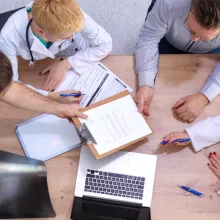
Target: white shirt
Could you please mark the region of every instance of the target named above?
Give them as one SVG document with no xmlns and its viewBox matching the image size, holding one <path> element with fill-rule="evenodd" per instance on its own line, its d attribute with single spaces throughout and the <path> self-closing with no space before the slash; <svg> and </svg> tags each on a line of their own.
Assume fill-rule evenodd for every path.
<svg viewBox="0 0 220 220">
<path fill-rule="evenodd" d="M 41 60 L 49 57 L 53 59 L 58 55 L 66 55 L 68 58 L 68 60 L 72 67 L 77 73 L 81 74 L 86 71 L 89 66 L 102 59 L 106 57 L 112 50 L 112 39 L 110 35 L 99 25 L 86 14 L 82 11 L 84 17 L 85 23 L 84 29 L 79 33 L 73 34 L 73 41 L 65 40 L 61 42 L 54 42 L 48 50 L 33 33 L 30 27 L 28 34 L 28 38 L 30 43 L 32 53 L 35 60 Z M 1 32 L 0 37 L 0 49 L 10 60 L 12 64 L 13 70 L 13 79 L 17 81 L 19 79 L 18 70 L 18 63 L 17 56 L 21 56 L 24 60 L 31 60 L 31 58 L 26 39 L 26 31 L 29 20 L 27 10 L 32 7 L 33 2 L 26 6 L 26 8 L 20 10 L 11 16 L 6 23 Z M 47 96 L 48 92 L 42 90 L 36 89 L 29 85 L 28 86 L 43 95 Z"/>
<path fill-rule="evenodd" d="M 195 124 L 191 127 L 187 128 L 186 130 L 189 135 L 192 142 L 192 144 L 196 152 L 197 152 L 201 150 L 206 147 L 210 146 L 219 142 L 220 142 L 220 115 L 218 115 L 218 116 L 204 120 Z"/>
</svg>

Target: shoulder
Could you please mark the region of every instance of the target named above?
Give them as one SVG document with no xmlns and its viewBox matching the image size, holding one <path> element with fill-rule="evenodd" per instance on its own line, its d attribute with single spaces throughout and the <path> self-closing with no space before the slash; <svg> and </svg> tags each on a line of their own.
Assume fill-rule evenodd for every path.
<svg viewBox="0 0 220 220">
<path fill-rule="evenodd" d="M 1 34 L 4 38 L 8 37 L 12 38 L 13 36 L 16 37 L 20 35 L 25 35 L 26 28 L 28 21 L 27 13 L 25 8 L 18 11 L 9 17 L 9 18 L 2 29 Z"/>
<path fill-rule="evenodd" d="M 156 0 L 157 3 L 163 7 L 165 7 L 165 9 L 172 9 L 177 8 L 186 7 L 190 5 L 191 5 L 191 0 Z"/>
</svg>

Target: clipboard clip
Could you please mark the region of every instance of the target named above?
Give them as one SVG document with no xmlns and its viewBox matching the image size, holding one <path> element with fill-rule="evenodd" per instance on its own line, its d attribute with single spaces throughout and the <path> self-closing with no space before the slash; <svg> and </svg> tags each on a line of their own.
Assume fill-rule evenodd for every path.
<svg viewBox="0 0 220 220">
<path fill-rule="evenodd" d="M 86 124 L 84 123 L 83 123 L 81 128 L 80 129 L 80 136 L 82 144 L 97 144 L 96 140 L 94 138 L 88 128 Z"/>
</svg>

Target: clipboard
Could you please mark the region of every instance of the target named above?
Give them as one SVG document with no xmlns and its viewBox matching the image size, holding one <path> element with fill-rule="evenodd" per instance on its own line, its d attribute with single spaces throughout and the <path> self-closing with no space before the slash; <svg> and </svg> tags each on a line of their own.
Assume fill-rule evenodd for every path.
<svg viewBox="0 0 220 220">
<path fill-rule="evenodd" d="M 79 121 L 78 117 L 72 117 L 72 119 L 74 123 L 78 129 L 81 136 L 82 144 L 84 144 L 88 146 L 97 160 L 99 160 L 110 155 L 131 145 L 144 139 L 148 136 L 151 134 L 142 137 L 126 144 L 112 150 L 100 155 L 97 151 L 94 145 L 96 141 L 95 140 L 91 133 L 85 124 L 81 124 L 80 119 Z M 82 109 L 79 110 L 82 112 L 84 112 L 98 107 L 114 101 L 124 97 L 128 95 L 131 95 L 128 90 L 126 90 L 122 92 L 110 97 L 106 99 L 96 103 L 92 105 Z M 147 124 L 148 124 L 147 120 L 143 114 L 142 115 L 143 117 Z M 152 132 L 153 132 L 150 126 L 148 125 Z"/>
</svg>

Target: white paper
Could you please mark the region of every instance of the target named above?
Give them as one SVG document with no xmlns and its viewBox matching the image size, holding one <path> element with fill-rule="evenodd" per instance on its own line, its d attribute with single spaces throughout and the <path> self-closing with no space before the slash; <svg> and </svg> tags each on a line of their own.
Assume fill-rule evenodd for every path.
<svg viewBox="0 0 220 220">
<path fill-rule="evenodd" d="M 137 107 L 130 95 L 124 97 L 117 100 L 98 107 L 87 111 L 84 113 L 89 116 L 87 120 L 79 119 L 81 123 L 85 123 L 97 143 L 94 145 L 97 151 L 100 155 L 110 151 L 133 141 L 152 133 L 152 132 L 142 115 L 138 111 Z"/>
<path fill-rule="evenodd" d="M 100 62 L 93 65 L 85 72 L 81 74 L 77 74 L 72 70 L 68 71 L 65 79 L 61 85 L 60 85 L 56 91 L 73 90 L 81 91 L 81 92 L 85 94 L 80 104 L 83 107 L 85 107 L 107 98 L 121 92 L 125 90 L 132 92 L 133 90 L 106 67 L 101 63 Z"/>
</svg>

